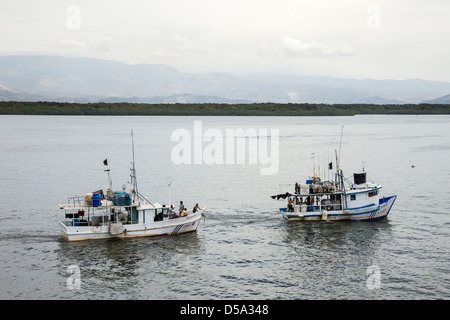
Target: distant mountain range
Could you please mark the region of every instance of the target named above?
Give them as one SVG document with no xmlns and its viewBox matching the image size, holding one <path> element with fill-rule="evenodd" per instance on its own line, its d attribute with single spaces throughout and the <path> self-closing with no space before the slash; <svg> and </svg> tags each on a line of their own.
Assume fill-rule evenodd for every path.
<svg viewBox="0 0 450 320">
<path fill-rule="evenodd" d="M 301 103 L 327 103 L 331 104 L 346 103 L 393 104 L 416 103 L 450 103 L 450 83 L 417 79 L 399 80 L 362 80 L 300 75 L 266 74 L 241 75 L 224 73 L 186 73 L 166 65 L 141 64 L 133 65 L 118 62 L 88 58 L 72 58 L 57 56 L 2 56 L 0 60 L 0 101 L 49 101 L 86 103 L 91 102 L 177 103 L 250 103 L 254 102 Z"/>
<path fill-rule="evenodd" d="M 450 94 L 443 96 L 438 98 L 424 101 L 424 103 L 437 104 L 450 104 Z"/>
</svg>

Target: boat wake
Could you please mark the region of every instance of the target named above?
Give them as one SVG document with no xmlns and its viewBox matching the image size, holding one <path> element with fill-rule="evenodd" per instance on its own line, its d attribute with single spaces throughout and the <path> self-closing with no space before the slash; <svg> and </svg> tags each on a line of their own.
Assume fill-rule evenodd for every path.
<svg viewBox="0 0 450 320">
<path fill-rule="evenodd" d="M 23 241 L 44 242 L 53 242 L 58 239 L 60 238 L 58 234 L 41 234 L 23 233 L 19 233 L 7 234 L 3 233 L 1 234 L 0 235 L 0 241 L 8 241 L 12 240 L 12 241 L 16 240 Z"/>
<path fill-rule="evenodd" d="M 249 216 L 247 213 L 245 216 L 241 215 L 220 214 L 212 214 L 208 213 L 203 215 L 204 219 L 209 220 L 219 221 L 224 223 L 237 224 L 241 223 L 246 224 L 251 223 L 255 223 L 268 220 L 275 216 L 281 214 L 278 212 L 273 213 L 269 212 L 266 212 L 258 215 Z"/>
</svg>

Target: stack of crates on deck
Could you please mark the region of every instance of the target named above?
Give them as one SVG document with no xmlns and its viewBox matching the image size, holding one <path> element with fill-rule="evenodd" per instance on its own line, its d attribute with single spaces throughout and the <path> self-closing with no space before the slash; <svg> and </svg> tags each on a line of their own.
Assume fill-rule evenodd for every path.
<svg viewBox="0 0 450 320">
<path fill-rule="evenodd" d="M 113 192 L 112 198 L 113 204 L 119 206 L 130 206 L 131 204 L 131 195 L 125 192 Z"/>
</svg>

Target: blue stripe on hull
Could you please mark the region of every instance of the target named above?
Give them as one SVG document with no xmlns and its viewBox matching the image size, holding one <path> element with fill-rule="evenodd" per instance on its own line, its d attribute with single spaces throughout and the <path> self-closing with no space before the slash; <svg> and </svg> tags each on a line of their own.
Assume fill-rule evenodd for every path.
<svg viewBox="0 0 450 320">
<path fill-rule="evenodd" d="M 178 233 L 183 226 L 183 225 L 184 224 L 180 225 L 174 228 L 174 229 L 171 234 L 173 235 Z"/>
<path fill-rule="evenodd" d="M 387 215 L 384 215 L 379 217 L 367 219 L 355 220 L 356 221 L 377 221 L 382 220 L 387 218 Z"/>
</svg>

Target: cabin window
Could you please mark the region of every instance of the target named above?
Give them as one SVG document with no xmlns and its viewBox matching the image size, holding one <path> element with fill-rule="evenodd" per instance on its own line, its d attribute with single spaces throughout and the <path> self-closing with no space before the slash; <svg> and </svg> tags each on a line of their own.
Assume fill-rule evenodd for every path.
<svg viewBox="0 0 450 320">
<path fill-rule="evenodd" d="M 163 221 L 163 210 L 161 209 L 155 209 L 155 216 L 154 221 Z"/>
<path fill-rule="evenodd" d="M 374 190 L 376 191 L 372 191 L 368 193 L 368 197 L 372 197 L 378 195 L 378 190 Z"/>
<path fill-rule="evenodd" d="M 356 200 L 356 194 L 352 194 L 351 196 L 350 194 L 350 200 L 353 200 L 351 201 Z"/>
</svg>

